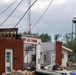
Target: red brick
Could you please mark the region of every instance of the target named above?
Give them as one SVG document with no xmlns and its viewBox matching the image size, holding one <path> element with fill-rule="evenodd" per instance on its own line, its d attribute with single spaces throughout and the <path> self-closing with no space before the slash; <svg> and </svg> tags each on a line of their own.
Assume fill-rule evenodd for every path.
<svg viewBox="0 0 76 75">
<path fill-rule="evenodd" d="M 5 49 L 12 49 L 13 50 L 13 58 L 17 58 L 18 60 L 13 60 L 13 69 L 18 70 L 20 69 L 20 70 L 23 70 L 23 55 L 25 55 L 23 54 L 23 41 L 21 40 L 6 39 L 2 41 L 2 39 L 0 39 L 0 75 L 4 72 L 5 72 Z M 2 42 L 1 41 L 2 41 Z"/>
</svg>

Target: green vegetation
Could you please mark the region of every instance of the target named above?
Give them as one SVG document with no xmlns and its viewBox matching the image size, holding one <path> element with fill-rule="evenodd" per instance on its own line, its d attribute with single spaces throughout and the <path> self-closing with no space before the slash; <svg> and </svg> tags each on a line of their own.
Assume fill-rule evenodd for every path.
<svg viewBox="0 0 76 75">
<path fill-rule="evenodd" d="M 76 54 L 76 38 L 75 40 L 76 37 L 74 36 L 70 33 L 66 34 L 65 33 L 63 45 L 73 50 L 73 53 Z"/>
<path fill-rule="evenodd" d="M 47 34 L 42 33 L 42 34 L 37 37 L 40 38 L 41 38 L 42 42 L 50 42 L 51 40 L 51 36 Z"/>
<path fill-rule="evenodd" d="M 73 50 L 73 54 L 76 55 L 76 39 L 75 34 L 69 33 L 64 34 L 66 35 L 56 34 L 54 36 L 54 41 L 61 41 L 64 46 Z M 35 37 L 40 38 L 42 42 L 51 42 L 52 40 L 51 35 L 50 35 L 46 33 L 47 34 L 43 33 L 39 35 L 38 33 L 33 33 L 30 35 L 33 35 Z M 29 34 L 25 32 L 24 32 L 24 34 Z"/>
</svg>

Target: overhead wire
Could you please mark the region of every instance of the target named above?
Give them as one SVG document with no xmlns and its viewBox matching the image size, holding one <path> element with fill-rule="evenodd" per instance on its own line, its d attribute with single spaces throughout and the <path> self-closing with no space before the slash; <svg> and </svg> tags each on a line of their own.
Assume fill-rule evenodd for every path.
<svg viewBox="0 0 76 75">
<path fill-rule="evenodd" d="M 22 2 L 24 0 L 21 0 L 17 6 L 15 8 L 10 14 L 0 25 L 0 28 L 7 20 L 14 12 Z"/>
<path fill-rule="evenodd" d="M 50 6 L 53 2 L 53 0 L 51 0 L 51 1 L 43 13 L 37 21 L 32 27 L 30 30 L 32 30 L 34 28 L 44 15 Z"/>
<path fill-rule="evenodd" d="M 38 0 L 35 0 L 30 6 L 27 10 L 19 20 L 13 28 L 13 29 L 17 26 L 27 13 L 30 9 L 36 2 Z M 0 45 L 7 37 L 6 35 L 0 42 Z M 11 31 L 10 31 L 8 35 L 10 35 Z"/>
<path fill-rule="evenodd" d="M 37 0 L 35 0 L 27 10 L 17 23 L 14 27 L 15 28 L 20 22 L 24 17 L 30 9 L 35 3 Z"/>
<path fill-rule="evenodd" d="M 15 3 L 16 3 L 17 0 L 16 0 L 11 4 L 7 7 L 7 8 L 3 10 L 0 14 L 1 15 L 7 10 Z"/>
</svg>

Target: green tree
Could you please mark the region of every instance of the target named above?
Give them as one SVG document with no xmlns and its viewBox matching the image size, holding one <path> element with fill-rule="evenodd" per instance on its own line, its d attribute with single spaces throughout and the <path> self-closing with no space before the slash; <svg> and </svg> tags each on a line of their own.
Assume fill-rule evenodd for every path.
<svg viewBox="0 0 76 75">
<path fill-rule="evenodd" d="M 40 38 L 42 42 L 50 42 L 51 40 L 51 36 L 47 34 L 41 33 L 43 34 L 39 35 L 39 39 Z"/>
<path fill-rule="evenodd" d="M 63 44 L 64 46 L 73 50 L 73 54 L 74 53 L 76 52 L 76 43 L 75 38 L 76 37 L 72 38 L 72 34 L 70 33 L 66 34 L 64 36 L 64 43 Z"/>
<path fill-rule="evenodd" d="M 60 34 L 55 34 L 54 36 L 54 40 L 57 41 L 58 41 L 61 36 Z"/>
<path fill-rule="evenodd" d="M 72 36 L 72 34 L 71 33 L 67 33 L 63 36 L 64 38 L 65 43 L 72 42 L 73 41 Z"/>
</svg>

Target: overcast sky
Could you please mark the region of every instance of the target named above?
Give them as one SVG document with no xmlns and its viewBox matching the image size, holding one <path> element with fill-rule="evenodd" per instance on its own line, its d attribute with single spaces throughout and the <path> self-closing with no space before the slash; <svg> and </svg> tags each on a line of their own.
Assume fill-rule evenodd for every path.
<svg viewBox="0 0 76 75">
<path fill-rule="evenodd" d="M 53 2 L 47 11 L 42 18 L 32 30 L 32 33 L 36 33 L 38 32 L 39 34 L 44 33 L 48 33 L 50 35 L 59 34 L 63 34 L 68 33 L 72 31 L 72 19 L 76 14 L 76 0 L 53 0 Z M 14 26 L 18 21 L 24 13 L 25 13 L 28 8 L 28 0 L 23 0 L 23 1 L 19 7 L 17 9 L 12 15 L 0 28 L 4 28 L 9 27 L 9 28 L 11 27 L 13 28 Z M 51 1 L 52 0 L 37 0 L 37 1 L 33 6 L 31 9 L 31 23 L 32 25 L 30 26 L 33 26 L 43 13 L 47 7 L 48 5 Z M 0 25 L 12 11 L 17 5 L 21 0 L 17 0 L 18 1 L 5 12 L 1 15 L 0 16 Z M 22 20 L 18 25 L 17 27 L 19 28 L 19 32 L 27 32 L 27 15 L 25 15 L 25 16 Z M 13 2 L 16 0 L 1 0 L 0 1 L 0 13 L 6 8 Z M 33 1 L 35 0 L 31 0 L 31 3 L 35 2 Z"/>
</svg>

